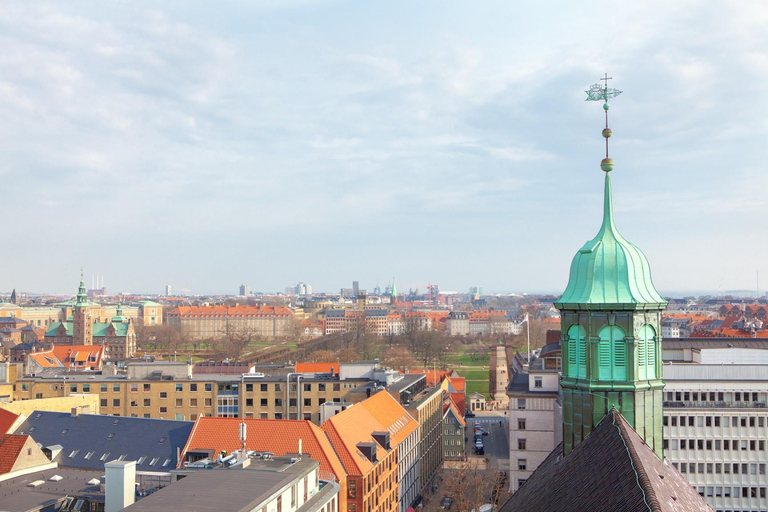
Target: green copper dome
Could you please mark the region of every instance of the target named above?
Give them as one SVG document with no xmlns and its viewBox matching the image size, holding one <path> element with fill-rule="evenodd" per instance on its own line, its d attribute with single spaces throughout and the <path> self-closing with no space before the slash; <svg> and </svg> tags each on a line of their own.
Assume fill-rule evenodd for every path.
<svg viewBox="0 0 768 512">
<path fill-rule="evenodd" d="M 563 294 L 555 304 L 558 309 L 640 309 L 664 307 L 667 303 L 659 294 L 652 283 L 650 266 L 646 257 L 637 247 L 622 237 L 618 232 L 614 223 L 611 193 L 610 175 L 606 172 L 605 179 L 604 214 L 603 223 L 598 234 L 581 248 L 572 261 L 568 286 Z"/>
</svg>

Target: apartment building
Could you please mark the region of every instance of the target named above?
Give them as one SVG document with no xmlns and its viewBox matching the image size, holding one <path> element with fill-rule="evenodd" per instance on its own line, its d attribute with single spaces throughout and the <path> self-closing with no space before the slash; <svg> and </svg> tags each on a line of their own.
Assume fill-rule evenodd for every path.
<svg viewBox="0 0 768 512">
<path fill-rule="evenodd" d="M 344 370 L 333 375 L 320 373 L 294 374 L 289 378 L 292 367 L 276 365 L 255 368 L 264 372 L 216 373 L 194 373 L 194 366 L 185 362 L 130 362 L 124 374 L 100 375 L 72 371 L 67 367 L 56 373 L 18 378 L 15 384 L 14 400 L 23 400 L 69 396 L 73 394 L 99 394 L 101 414 L 119 416 L 187 420 L 193 421 L 201 415 L 220 417 L 237 417 L 271 419 L 305 419 L 320 424 L 320 407 L 327 402 L 359 402 L 366 398 L 368 392 L 355 392 L 364 389 L 373 389 L 386 383 L 387 373 L 384 369 L 374 373 L 375 362 L 346 365 Z"/>
<path fill-rule="evenodd" d="M 403 406 L 419 424 L 419 492 L 423 493 L 442 465 L 443 461 L 443 390 L 438 386 L 427 388 L 415 395 L 409 395 L 409 401 L 402 404 Z"/>
<path fill-rule="evenodd" d="M 524 363 L 524 358 L 518 353 L 512 368 L 519 368 L 513 373 L 507 392 L 509 399 L 509 448 L 510 452 L 509 491 L 514 493 L 562 441 L 562 408 L 559 398 L 559 367 L 548 368 L 547 361 L 558 361 L 560 356 L 559 344 L 545 346 L 538 357 L 532 358 L 530 366 Z"/>
<path fill-rule="evenodd" d="M 398 474 L 398 463 L 397 450 L 393 448 L 390 433 L 382 428 L 378 422 L 372 421 L 367 413 L 359 406 L 350 408 L 332 417 L 321 426 L 324 430 L 342 461 L 347 472 L 347 512 L 395 512 L 399 511 Z"/>
<path fill-rule="evenodd" d="M 366 400 L 347 409 L 328 419 L 322 426 L 347 470 L 347 507 L 349 512 L 404 512 L 416 497 L 417 467 L 417 440 L 418 424 L 392 396 L 385 392 L 378 392 Z"/>
<path fill-rule="evenodd" d="M 463 461 L 466 456 L 466 446 L 465 439 L 467 435 L 465 420 L 456 405 L 450 397 L 446 397 L 443 402 L 443 460 Z"/>
<path fill-rule="evenodd" d="M 709 503 L 716 511 L 768 511 L 768 364 L 664 364 L 664 412 L 663 423 L 665 456 Z"/>
<path fill-rule="evenodd" d="M 236 335 L 242 333 L 246 333 L 269 338 L 281 337 L 287 335 L 293 318 L 293 313 L 290 309 L 285 307 L 261 305 L 257 306 L 238 305 L 234 306 L 187 306 L 174 308 L 167 313 L 167 323 L 179 329 L 186 338 L 193 339 L 211 339 L 220 338 L 230 333 Z"/>
</svg>

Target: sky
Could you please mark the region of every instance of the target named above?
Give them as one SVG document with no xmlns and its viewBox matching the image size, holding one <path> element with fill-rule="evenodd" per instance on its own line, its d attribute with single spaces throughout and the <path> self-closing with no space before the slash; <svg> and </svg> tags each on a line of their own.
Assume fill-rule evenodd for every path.
<svg viewBox="0 0 768 512">
<path fill-rule="evenodd" d="M 317 291 L 336 291 L 356 280 L 368 291 L 395 278 L 400 291 L 437 283 L 442 290 L 466 291 L 474 284 L 489 292 L 561 293 L 566 287 L 570 262 L 577 250 L 599 230 L 602 212 L 603 109 L 583 92 L 607 72 L 622 95 L 611 101 L 614 212 L 620 233 L 648 255 L 657 289 L 667 294 L 756 288 L 758 272 L 768 289 L 768 193 L 768 91 L 768 4 L 759 1 L 593 2 L 258 0 L 206 2 L 194 0 L 36 2 L 7 0 L 0 7 L 0 173 L 5 221 L 0 291 L 75 294 L 80 273 L 102 275 L 108 292 L 162 293 L 166 284 L 192 294 L 236 293 L 240 283 L 268 293 L 303 280 Z"/>
</svg>

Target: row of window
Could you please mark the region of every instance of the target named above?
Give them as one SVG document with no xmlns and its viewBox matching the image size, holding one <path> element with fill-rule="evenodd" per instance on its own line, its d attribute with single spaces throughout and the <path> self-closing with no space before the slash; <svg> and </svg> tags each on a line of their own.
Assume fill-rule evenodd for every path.
<svg viewBox="0 0 768 512">
<path fill-rule="evenodd" d="M 672 462 L 675 468 L 679 469 L 680 473 L 701 474 L 731 474 L 754 475 L 766 475 L 766 464 L 762 463 L 689 463 L 681 462 L 683 463 Z"/>
<path fill-rule="evenodd" d="M 757 392 L 739 391 L 732 392 L 678 391 L 666 391 L 667 401 L 688 402 L 688 401 L 697 402 L 701 401 L 718 402 L 759 402 L 765 400 L 760 398 L 761 393 Z"/>
<path fill-rule="evenodd" d="M 121 406 L 121 398 L 112 398 L 112 407 L 116 408 Z M 198 407 L 198 398 L 191 398 L 189 401 L 189 407 Z M 151 407 L 151 398 L 143 398 L 142 403 L 143 407 Z M 100 407 L 105 408 L 109 406 L 109 399 L 103 398 L 100 401 Z M 212 398 L 204 398 L 204 407 L 212 407 Z M 183 399 L 179 398 L 175 400 L 175 407 L 184 407 Z M 134 399 L 130 400 L 130 407 L 138 407 L 139 401 Z M 167 406 L 160 406 L 160 413 L 167 412 Z"/>
<path fill-rule="evenodd" d="M 718 427 L 722 426 L 728 427 L 730 423 L 730 427 L 764 427 L 766 419 L 764 416 L 668 416 L 664 415 L 663 420 L 663 426 L 675 426 Z"/>
<path fill-rule="evenodd" d="M 627 366 L 627 346 L 623 329 L 615 325 L 606 325 L 599 330 L 597 338 L 597 354 L 598 366 L 596 371 L 592 371 L 591 378 L 601 380 L 624 380 L 628 379 Z M 566 376 L 576 378 L 583 379 L 587 378 L 587 344 L 585 328 L 579 325 L 572 325 L 567 331 L 567 355 Z M 643 380 L 656 378 L 656 333 L 653 327 L 647 324 L 641 327 L 635 340 L 637 345 L 637 378 Z"/>
<path fill-rule="evenodd" d="M 695 439 L 663 439 L 663 449 L 679 450 L 710 450 L 755 451 L 765 451 L 765 440 L 741 440 L 717 439 L 713 440 Z"/>
<path fill-rule="evenodd" d="M 764 487 L 728 487 L 730 486 L 723 487 L 716 486 L 712 487 L 698 487 L 698 493 L 703 497 L 709 498 L 714 497 L 721 497 L 728 498 L 732 497 L 753 498 L 766 498 L 768 489 Z"/>
</svg>

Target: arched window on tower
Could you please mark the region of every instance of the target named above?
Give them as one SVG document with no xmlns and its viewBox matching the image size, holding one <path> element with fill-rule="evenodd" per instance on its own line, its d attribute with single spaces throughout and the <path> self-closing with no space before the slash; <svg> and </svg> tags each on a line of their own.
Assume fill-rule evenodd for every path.
<svg viewBox="0 0 768 512">
<path fill-rule="evenodd" d="M 567 376 L 574 378 L 586 379 L 586 333 L 584 328 L 579 325 L 572 325 L 567 332 L 568 338 L 567 345 L 568 353 Z"/>
<path fill-rule="evenodd" d="M 638 350 L 638 380 L 654 379 L 657 378 L 656 373 L 656 331 L 651 325 L 645 324 L 639 329 L 637 342 Z"/>
<path fill-rule="evenodd" d="M 605 326 L 599 331 L 598 354 L 598 380 L 627 380 L 627 364 L 625 334 L 623 330 L 617 326 Z"/>
</svg>

